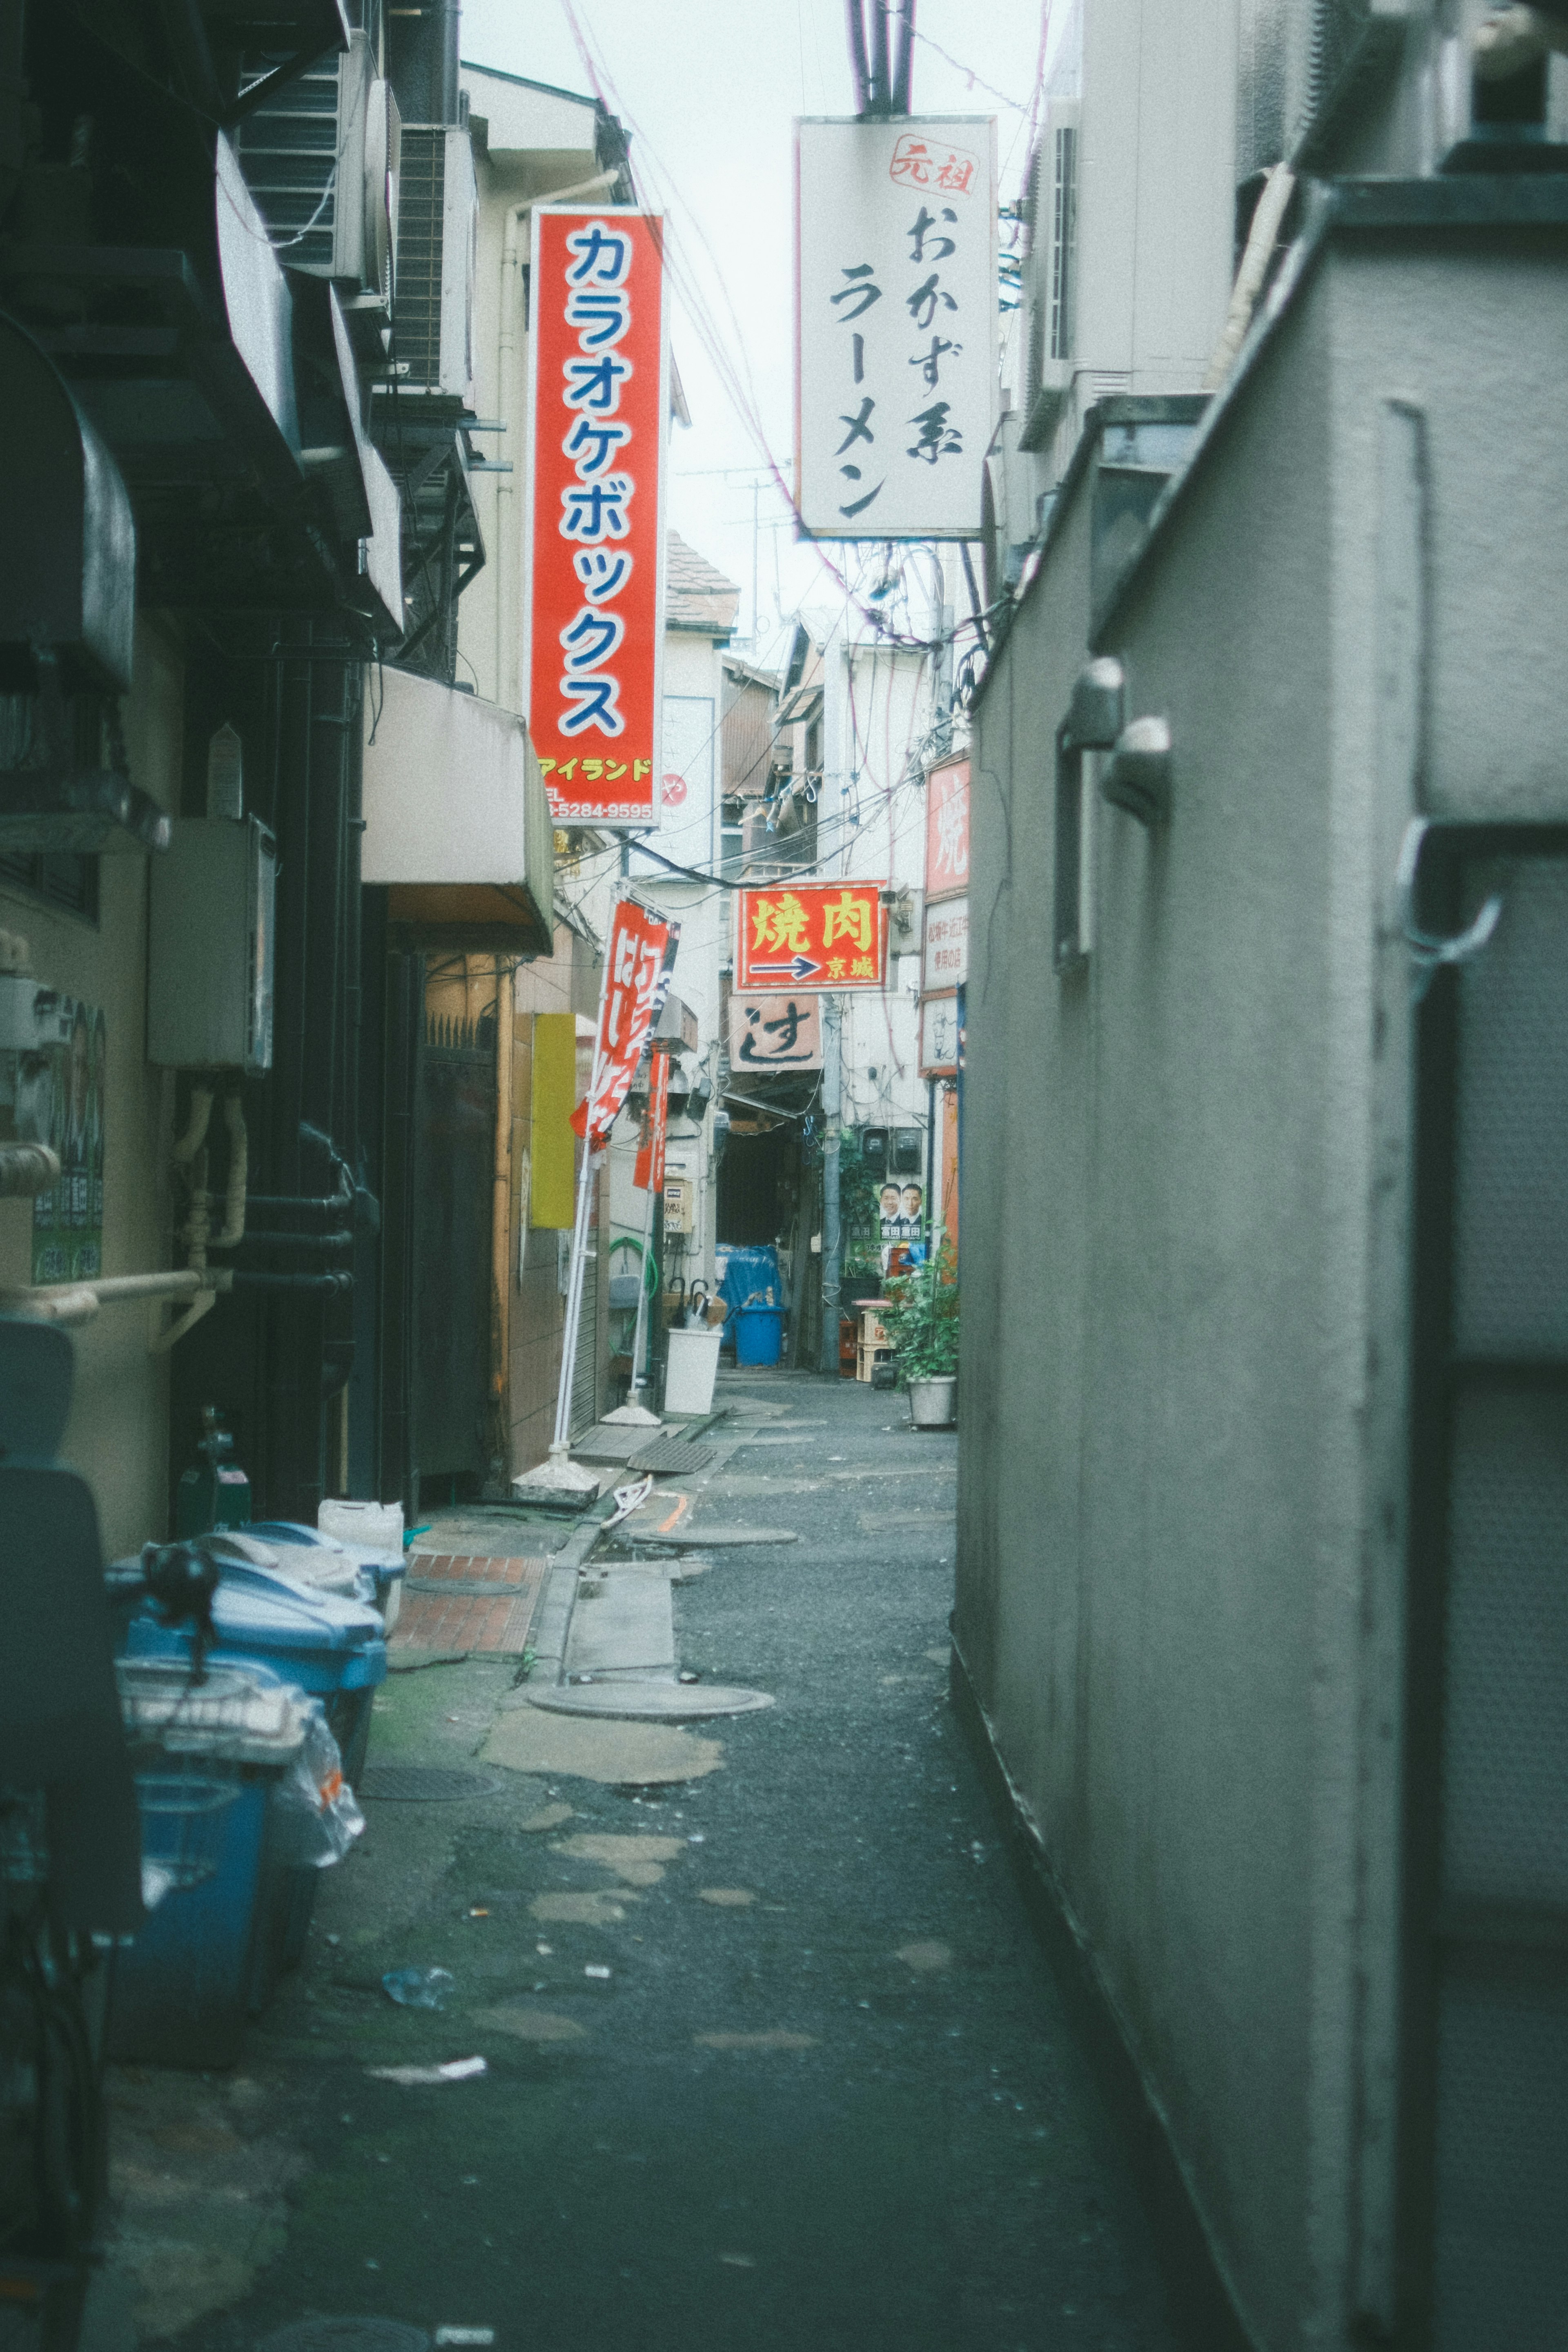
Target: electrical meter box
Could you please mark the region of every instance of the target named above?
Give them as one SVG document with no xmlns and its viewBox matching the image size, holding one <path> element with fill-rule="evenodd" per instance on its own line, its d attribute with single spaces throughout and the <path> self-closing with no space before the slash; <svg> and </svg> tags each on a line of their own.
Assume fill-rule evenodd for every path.
<svg viewBox="0 0 1568 2352">
<path fill-rule="evenodd" d="M 258 1076 L 271 1068 L 277 851 L 272 835 L 256 817 L 176 821 L 167 851 L 151 860 L 147 1058 L 157 1066 L 180 1069 L 230 1069 Z"/>
<path fill-rule="evenodd" d="M 693 1188 L 689 1178 L 682 1174 L 667 1173 L 664 1190 L 664 1222 L 666 1233 L 689 1235 L 693 1230 L 692 1213 Z"/>
</svg>

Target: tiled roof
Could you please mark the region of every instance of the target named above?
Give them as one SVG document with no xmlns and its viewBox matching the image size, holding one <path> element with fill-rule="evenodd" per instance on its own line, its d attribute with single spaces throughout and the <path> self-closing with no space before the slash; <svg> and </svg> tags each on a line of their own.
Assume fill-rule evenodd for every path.
<svg viewBox="0 0 1568 2352">
<path fill-rule="evenodd" d="M 740 589 L 671 530 L 667 539 L 666 626 L 702 632 L 716 637 L 727 637 L 733 628 L 739 611 Z"/>
</svg>

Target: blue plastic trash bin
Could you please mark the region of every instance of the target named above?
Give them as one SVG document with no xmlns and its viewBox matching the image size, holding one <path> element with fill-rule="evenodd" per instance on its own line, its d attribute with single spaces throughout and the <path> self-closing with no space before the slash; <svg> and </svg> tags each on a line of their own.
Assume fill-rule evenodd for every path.
<svg viewBox="0 0 1568 2352">
<path fill-rule="evenodd" d="M 395 1619 L 406 1562 L 401 1556 L 395 1559 L 385 1551 L 342 1540 L 303 1523 L 268 1521 L 254 1524 L 245 1531 L 279 1552 L 280 1567 L 288 1573 L 299 1564 L 310 1582 L 317 1580 L 310 1553 L 329 1559 L 334 1556 L 353 1565 L 363 1580 L 362 1597 L 374 1603 L 388 1633 Z"/>
<path fill-rule="evenodd" d="M 739 1308 L 736 1315 L 737 1365 L 742 1367 L 773 1367 L 778 1363 L 782 1350 L 784 1316 L 782 1307 L 751 1306 Z"/>
<path fill-rule="evenodd" d="M 177 1790 L 182 1770 L 226 1769 L 231 1777 L 230 1799 L 204 1822 L 200 1864 L 190 1884 L 180 1871 L 153 1871 L 174 1885 L 147 1915 L 130 1946 L 114 1953 L 107 2033 L 108 2054 L 122 2062 L 197 2067 L 226 2067 L 237 2056 L 250 2005 L 257 1951 L 267 1900 L 266 1853 L 272 1794 L 300 1753 L 305 1715 L 313 1703 L 259 1667 L 211 1675 L 195 1686 L 160 1674 L 158 1661 L 137 1660 L 117 1670 L 128 1732 L 142 1771 L 167 1774 L 167 1786 Z M 150 1876 L 144 1837 L 143 1885 Z"/>
<path fill-rule="evenodd" d="M 321 1700 L 342 1757 L 344 1776 L 353 1788 L 363 1769 L 374 1690 L 386 1677 L 386 1654 L 381 1619 L 373 1606 L 306 1587 L 278 1571 L 226 1562 L 212 1606 L 217 1643 L 210 1654 L 215 1663 L 260 1665 Z M 289 1867 L 271 1860 L 265 1862 L 262 1911 L 258 1923 L 251 1973 L 250 2007 L 257 2013 L 267 2004 L 279 1972 L 298 1964 L 303 1951 L 318 1885 L 316 1869 Z M 125 1648 L 133 1656 L 189 1657 L 192 1638 L 189 1629 L 165 1627 L 149 1612 L 132 1618 Z"/>
<path fill-rule="evenodd" d="M 259 1662 L 321 1700 L 343 1758 L 344 1774 L 353 1786 L 363 1768 L 374 1691 L 386 1677 L 386 1654 L 381 1619 L 373 1605 L 302 1585 L 283 1572 L 226 1561 L 212 1607 L 216 1643 L 211 1655 L 216 1663 Z M 189 1657 L 192 1639 L 189 1628 L 166 1628 L 149 1612 L 132 1618 L 126 1641 L 127 1655 Z"/>
</svg>

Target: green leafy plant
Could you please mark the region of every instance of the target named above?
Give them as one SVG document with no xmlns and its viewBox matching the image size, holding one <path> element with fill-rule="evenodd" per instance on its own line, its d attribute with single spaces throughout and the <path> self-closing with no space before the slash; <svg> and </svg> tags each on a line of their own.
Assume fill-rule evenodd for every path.
<svg viewBox="0 0 1568 2352">
<path fill-rule="evenodd" d="M 944 1242 L 938 1258 L 888 1284 L 888 1304 L 879 1317 L 895 1353 L 900 1382 L 956 1376 L 959 1358 L 960 1294 L 952 1244 Z"/>
</svg>

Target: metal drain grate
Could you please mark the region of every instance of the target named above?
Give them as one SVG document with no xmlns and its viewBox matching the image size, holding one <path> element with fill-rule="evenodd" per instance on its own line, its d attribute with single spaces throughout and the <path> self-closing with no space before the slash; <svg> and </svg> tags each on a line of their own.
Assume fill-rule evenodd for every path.
<svg viewBox="0 0 1568 2352">
<path fill-rule="evenodd" d="M 429 2352 L 430 2339 L 426 2332 L 413 2326 L 378 2317 L 344 2315 L 310 2318 L 280 2328 L 262 2340 L 255 2352 Z"/>
<path fill-rule="evenodd" d="M 460 1768 L 387 1765 L 371 1768 L 363 1774 L 357 1793 L 367 1801 L 410 1802 L 450 1801 L 492 1795 L 505 1784 L 499 1777 Z M 287 2347 L 278 2347 L 276 2352 L 287 2352 Z"/>
<path fill-rule="evenodd" d="M 661 1438 L 631 1458 L 628 1467 L 637 1472 L 668 1475 L 696 1471 L 705 1466 L 712 1458 L 712 1449 L 693 1444 L 681 1439 Z"/>
</svg>

